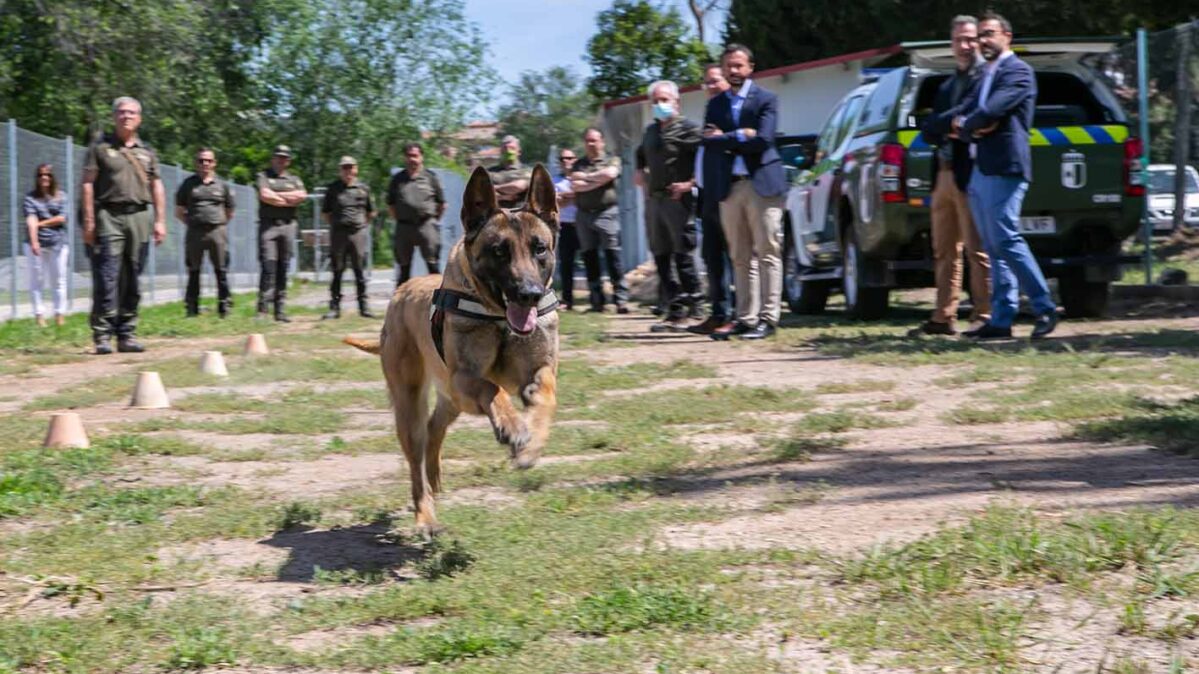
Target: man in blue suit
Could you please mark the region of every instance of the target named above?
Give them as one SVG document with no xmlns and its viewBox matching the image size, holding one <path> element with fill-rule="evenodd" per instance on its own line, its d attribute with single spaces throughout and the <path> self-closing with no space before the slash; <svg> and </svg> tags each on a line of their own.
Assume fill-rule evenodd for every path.
<svg viewBox="0 0 1199 674">
<path fill-rule="evenodd" d="M 1057 313 L 1044 276 L 1019 229 L 1019 219 L 1023 200 L 1032 179 L 1029 132 L 1032 125 L 1037 89 L 1033 69 L 1011 52 L 1012 31 L 1010 23 L 997 13 L 983 14 L 978 27 L 980 51 L 985 61 L 980 75 L 971 93 L 961 105 L 948 113 L 953 130 L 959 137 L 973 139 L 976 157 L 968 190 L 971 210 L 992 265 L 992 313 L 990 321 L 976 329 L 967 331 L 964 336 L 979 339 L 1008 338 L 1017 313 L 1020 288 L 1026 293 L 1037 318 L 1031 339 L 1042 339 L 1056 329 Z"/>
<path fill-rule="evenodd" d="M 714 190 L 733 265 L 736 296 L 736 322 L 713 332 L 712 339 L 726 340 L 734 336 L 744 339 L 761 339 L 773 335 L 781 316 L 782 269 L 781 254 L 785 181 L 782 161 L 775 145 L 778 109 L 777 96 L 755 84 L 750 78 L 754 67 L 752 52 L 745 45 L 729 44 L 721 55 L 721 64 L 730 90 L 709 100 L 705 114 L 704 151 L 720 156 L 715 184 L 705 184 L 705 190 Z"/>
</svg>

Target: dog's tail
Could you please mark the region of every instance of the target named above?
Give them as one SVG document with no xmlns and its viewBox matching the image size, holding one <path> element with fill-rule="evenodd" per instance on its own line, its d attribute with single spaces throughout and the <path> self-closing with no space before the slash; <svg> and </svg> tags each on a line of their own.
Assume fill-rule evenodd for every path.
<svg viewBox="0 0 1199 674">
<path fill-rule="evenodd" d="M 378 340 L 365 340 L 348 336 L 341 341 L 346 344 L 354 347 L 369 353 L 379 355 L 381 348 L 381 342 Z"/>
</svg>

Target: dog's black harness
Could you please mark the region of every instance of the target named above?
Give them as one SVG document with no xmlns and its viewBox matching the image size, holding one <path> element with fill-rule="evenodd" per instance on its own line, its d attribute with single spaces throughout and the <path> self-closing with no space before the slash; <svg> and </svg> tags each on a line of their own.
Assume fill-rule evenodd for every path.
<svg viewBox="0 0 1199 674">
<path fill-rule="evenodd" d="M 430 316 L 430 324 L 433 341 L 439 355 L 444 363 L 445 359 L 443 339 L 446 314 L 450 313 L 477 320 L 503 322 L 507 325 L 507 316 L 490 313 L 478 299 L 468 294 L 442 287 L 434 291 Z M 538 317 L 544 316 L 557 310 L 559 303 L 553 290 L 548 288 L 537 307 Z"/>
</svg>

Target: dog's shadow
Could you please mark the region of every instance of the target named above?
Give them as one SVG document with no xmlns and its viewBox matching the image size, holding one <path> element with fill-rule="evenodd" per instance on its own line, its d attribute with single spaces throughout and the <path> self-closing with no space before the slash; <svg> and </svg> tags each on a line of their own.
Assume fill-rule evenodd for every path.
<svg viewBox="0 0 1199 674">
<path fill-rule="evenodd" d="M 277 532 L 260 542 L 265 545 L 290 549 L 289 557 L 277 572 L 277 580 L 288 582 L 314 582 L 318 567 L 323 572 L 337 572 L 352 571 L 360 574 L 385 573 L 393 578 L 401 578 L 397 571 L 404 567 L 409 567 L 424 558 L 427 552 L 424 546 L 412 544 L 407 536 L 399 540 L 391 536 L 391 520 L 379 520 L 369 524 L 324 530 L 316 530 L 310 527 L 295 527 Z"/>
</svg>

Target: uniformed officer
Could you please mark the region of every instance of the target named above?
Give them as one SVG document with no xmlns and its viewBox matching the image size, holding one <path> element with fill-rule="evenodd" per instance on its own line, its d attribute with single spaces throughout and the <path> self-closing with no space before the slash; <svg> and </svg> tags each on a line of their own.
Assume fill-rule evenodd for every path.
<svg viewBox="0 0 1199 674">
<path fill-rule="evenodd" d="M 585 156 L 577 162 L 569 176 L 578 208 L 577 219 L 578 236 L 589 284 L 591 311 L 603 312 L 605 303 L 601 275 L 601 261 L 607 269 L 613 292 L 612 300 L 618 314 L 628 313 L 627 292 L 622 265 L 621 230 L 616 182 L 622 170 L 619 157 L 608 155 L 602 130 L 590 126 L 583 134 Z"/>
<path fill-rule="evenodd" d="M 284 144 L 274 147 L 270 167 L 256 176 L 259 201 L 259 258 L 261 269 L 258 303 L 258 318 L 265 318 L 269 308 L 273 308 L 275 321 L 290 322 L 285 312 L 287 288 L 287 273 L 293 242 L 298 229 L 297 208 L 308 196 L 301 178 L 287 171 L 292 159 L 291 149 Z"/>
<path fill-rule="evenodd" d="M 114 131 L 101 137 L 88 148 L 83 168 L 82 199 L 83 241 L 87 247 L 93 270 L 93 304 L 90 321 L 96 354 L 112 354 L 111 337 L 117 336 L 117 349 L 122 352 L 143 352 L 144 348 L 135 338 L 140 298 L 138 278 L 147 257 L 151 238 L 157 246 L 165 240 L 166 199 L 156 155 L 136 134 L 142 120 L 142 105 L 132 97 L 119 97 L 113 104 Z"/>
<path fill-rule="evenodd" d="M 229 261 L 227 224 L 236 208 L 233 195 L 227 184 L 217 178 L 215 152 L 210 148 L 204 147 L 197 151 L 195 158 L 195 172 L 180 185 L 175 198 L 177 219 L 186 226 L 185 259 L 188 271 L 188 280 L 185 298 L 186 315 L 191 318 L 199 314 L 200 279 L 203 256 L 207 253 L 216 277 L 219 315 L 222 319 L 227 316 L 231 300 L 227 277 Z"/>
<path fill-rule="evenodd" d="M 332 279 L 330 287 L 331 296 L 328 310 L 323 319 L 340 319 L 341 283 L 347 257 L 355 277 L 359 314 L 369 319 L 375 317 L 369 310 L 365 272 L 368 249 L 368 226 L 377 214 L 368 186 L 358 179 L 358 164 L 352 156 L 343 156 L 339 161 L 340 177 L 326 187 L 322 208 L 322 219 L 330 227 Z"/>
<path fill-rule="evenodd" d="M 386 199 L 390 213 L 395 222 L 393 252 L 398 266 L 397 287 L 410 278 L 413 252 L 418 247 L 430 273 L 440 273 L 441 234 L 439 224 L 446 208 L 446 202 L 441 184 L 436 174 L 424 168 L 422 147 L 417 143 L 409 143 L 404 147 L 405 157 L 405 168 L 394 175 L 389 184 Z"/>
<path fill-rule="evenodd" d="M 506 135 L 501 142 L 501 156 L 499 164 L 488 169 L 497 194 L 498 205 L 503 208 L 519 208 L 525 200 L 531 175 L 531 170 L 520 163 L 521 148 L 519 139 L 512 135 Z"/>
</svg>

